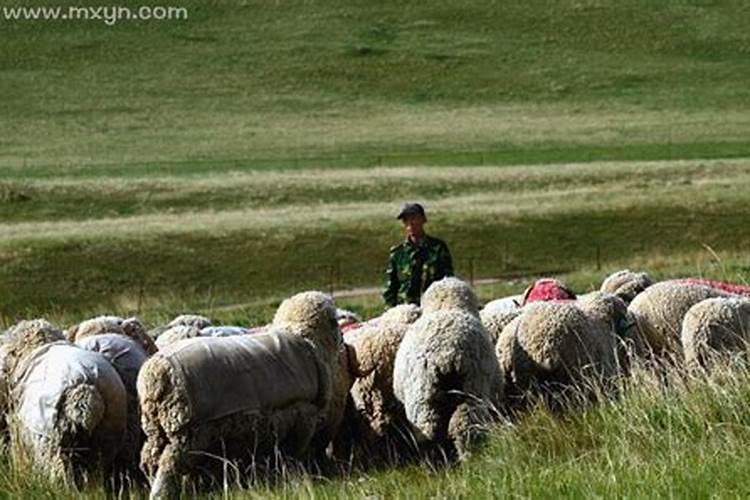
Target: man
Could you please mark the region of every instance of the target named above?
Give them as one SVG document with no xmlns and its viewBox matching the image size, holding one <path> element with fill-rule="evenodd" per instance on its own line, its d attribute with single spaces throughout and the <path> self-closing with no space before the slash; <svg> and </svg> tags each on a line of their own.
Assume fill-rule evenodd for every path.
<svg viewBox="0 0 750 500">
<path fill-rule="evenodd" d="M 402 303 L 413 303 L 419 305 L 421 296 L 431 283 L 453 274 L 452 259 L 446 243 L 441 240 L 427 235 L 424 231 L 424 225 L 427 221 L 424 209 L 419 203 L 405 203 L 396 217 L 403 223 L 406 236 L 406 241 L 390 249 L 389 265 L 387 271 L 387 281 L 383 296 L 387 305 L 391 307 Z"/>
</svg>

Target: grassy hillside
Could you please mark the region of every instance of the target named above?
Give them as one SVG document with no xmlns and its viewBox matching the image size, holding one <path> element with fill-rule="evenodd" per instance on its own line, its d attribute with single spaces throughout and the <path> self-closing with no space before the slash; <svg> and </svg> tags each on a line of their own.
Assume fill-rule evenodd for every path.
<svg viewBox="0 0 750 500">
<path fill-rule="evenodd" d="M 169 162 L 207 163 L 205 171 L 221 160 L 237 160 L 233 168 L 269 165 L 287 167 L 299 162 L 356 164 L 389 163 L 389 154 L 402 162 L 434 163 L 447 154 L 453 163 L 505 160 L 512 163 L 531 158 L 581 160 L 593 156 L 639 159 L 748 153 L 750 67 L 745 62 L 750 52 L 750 8 L 742 1 L 572 1 L 491 2 L 474 0 L 428 2 L 298 1 L 278 2 L 180 1 L 177 5 L 190 9 L 187 21 L 121 22 L 112 27 L 96 21 L 40 22 L 4 21 L 0 61 L 0 166 L 41 166 L 149 163 L 150 170 Z M 457 155 L 465 151 L 485 151 L 490 158 Z M 26 0 L 17 5 L 47 5 Z"/>
<path fill-rule="evenodd" d="M 597 286 L 607 271 L 626 266 L 645 268 L 656 274 L 709 274 L 733 281 L 745 281 L 749 264 L 744 252 L 750 242 L 746 227 L 750 171 L 749 160 L 600 163 L 519 167 L 397 168 L 238 173 L 86 179 L 54 178 L 8 182 L 17 198 L 4 204 L 0 229 L 0 300 L 6 323 L 24 316 L 68 313 L 68 317 L 112 310 L 143 315 L 187 309 L 211 310 L 238 303 L 272 307 L 280 298 L 309 287 L 324 290 L 381 285 L 388 247 L 403 238 L 393 213 L 403 199 L 423 199 L 429 210 L 428 230 L 450 242 L 457 270 L 465 279 L 532 273 L 597 271 L 594 278 L 580 283 L 581 287 Z M 264 320 L 255 313 L 243 323 Z"/>
</svg>

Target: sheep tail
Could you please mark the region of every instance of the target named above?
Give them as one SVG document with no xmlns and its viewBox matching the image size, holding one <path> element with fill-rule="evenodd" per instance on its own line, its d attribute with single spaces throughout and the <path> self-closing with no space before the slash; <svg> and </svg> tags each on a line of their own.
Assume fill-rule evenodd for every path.
<svg viewBox="0 0 750 500">
<path fill-rule="evenodd" d="M 106 408 L 105 403 L 101 395 L 95 386 L 88 384 L 79 384 L 67 391 L 63 404 L 62 410 L 62 414 L 72 426 L 75 429 L 88 433 L 92 433 L 104 418 Z"/>
</svg>

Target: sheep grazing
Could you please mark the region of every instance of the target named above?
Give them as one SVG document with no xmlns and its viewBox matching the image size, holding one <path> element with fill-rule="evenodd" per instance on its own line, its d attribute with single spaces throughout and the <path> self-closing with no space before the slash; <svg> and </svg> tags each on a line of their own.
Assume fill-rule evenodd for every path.
<svg viewBox="0 0 750 500">
<path fill-rule="evenodd" d="M 628 304 L 638 295 L 654 283 L 651 277 L 645 272 L 636 273 L 626 269 L 618 271 L 608 276 L 603 282 L 600 288 L 600 291 L 612 294 L 617 296 Z"/>
<path fill-rule="evenodd" d="M 156 337 L 155 343 L 158 350 L 163 350 L 168 346 L 182 340 L 201 336 L 201 330 L 193 326 L 187 325 L 178 325 L 167 328 Z"/>
<path fill-rule="evenodd" d="M 226 337 L 198 337 L 171 344 L 147 361 L 142 368 L 137 381 L 143 427 L 147 436 L 142 455 L 142 468 L 151 481 L 151 497 L 179 494 L 179 479 L 209 454 L 242 460 L 246 457 L 261 464 L 278 449 L 291 456 L 312 455 L 320 456 L 343 413 L 337 406 L 346 396 L 348 375 L 342 374 L 343 344 L 331 298 L 319 292 L 304 292 L 284 301 L 279 308 L 267 333 Z M 343 396 L 335 393 L 343 389 Z"/>
<path fill-rule="evenodd" d="M 155 342 L 158 349 L 163 349 L 167 346 L 178 341 L 190 338 L 199 337 L 224 337 L 262 333 L 267 327 L 260 327 L 252 329 L 236 326 L 208 326 L 201 329 L 190 325 L 176 325 L 169 328 L 160 333 Z"/>
<path fill-rule="evenodd" d="M 591 320 L 598 323 L 597 327 L 600 332 L 606 332 L 610 335 L 614 335 L 617 346 L 617 360 L 623 373 L 629 373 L 631 361 L 634 357 L 643 353 L 645 349 L 643 340 L 640 335 L 634 318 L 628 310 L 626 302 L 619 296 L 605 292 L 594 292 L 585 296 L 579 296 L 577 304 Z"/>
<path fill-rule="evenodd" d="M 197 328 L 199 330 L 213 325 L 212 321 L 208 318 L 204 316 L 200 315 L 190 314 L 182 314 L 174 318 L 171 322 L 167 324 L 167 327 L 182 326 L 191 326 Z"/>
<path fill-rule="evenodd" d="M 121 454 L 121 461 L 125 467 L 133 471 L 137 469 L 141 447 L 145 438 L 140 425 L 140 415 L 136 383 L 140 369 L 149 356 L 140 344 L 133 338 L 119 334 L 101 334 L 81 338 L 76 341 L 76 345 L 86 350 L 99 353 L 107 359 L 115 369 L 123 382 L 127 395 L 127 428 L 125 440 Z"/>
<path fill-rule="evenodd" d="M 192 314 L 181 314 L 172 319 L 168 324 L 157 327 L 148 332 L 150 337 L 156 339 L 156 344 L 158 348 L 165 346 L 172 342 L 186 338 L 191 338 L 195 336 L 199 336 L 198 332 L 205 328 L 213 326 L 212 320 L 204 316 Z M 190 335 L 186 332 L 192 332 L 191 328 L 195 331 L 195 335 Z"/>
<path fill-rule="evenodd" d="M 480 313 L 480 319 L 483 325 L 486 329 L 490 337 L 491 343 L 494 345 L 497 341 L 502 330 L 515 318 L 522 314 L 523 309 L 519 307 L 514 309 L 510 309 L 506 310 L 497 308 L 485 308 Z"/>
<path fill-rule="evenodd" d="M 8 346 L 8 361 L 13 443 L 41 469 L 55 479 L 74 481 L 80 472 L 97 464 L 107 467 L 112 464 L 123 443 L 126 428 L 127 412 L 126 391 L 120 376 L 104 356 L 80 348 L 65 341 L 61 332 L 42 319 L 20 323 L 14 328 L 12 338 Z"/>
<path fill-rule="evenodd" d="M 673 356 L 681 356 L 682 350 L 680 339 L 682 324 L 685 315 L 692 306 L 706 299 L 718 297 L 731 297 L 731 295 L 714 288 L 704 286 L 667 281 L 652 285 L 634 298 L 628 309 L 637 323 L 638 329 L 647 350 L 658 358 Z"/>
<path fill-rule="evenodd" d="M 490 407 L 500 399 L 502 394 L 502 382 L 490 337 L 478 318 L 478 300 L 469 286 L 456 278 L 446 278 L 432 284 L 422 298 L 423 315 L 409 327 L 397 351 L 393 372 L 394 393 L 404 406 L 406 415 L 418 444 L 431 448 L 436 447 L 460 459 L 466 458 L 472 446 L 486 434 L 486 428 L 491 418 Z"/>
<path fill-rule="evenodd" d="M 351 346 L 359 369 L 363 376 L 355 381 L 350 391 L 351 399 L 347 421 L 350 440 L 363 448 L 370 458 L 384 454 L 378 452 L 404 451 L 409 447 L 408 428 L 403 406 L 393 394 L 393 373 L 395 358 L 400 344 L 409 326 L 419 318 L 421 311 L 417 305 L 405 304 L 391 308 L 378 318 L 350 332 L 345 338 L 346 343 Z"/>
<path fill-rule="evenodd" d="M 85 337 L 110 333 L 128 336 L 138 342 L 149 356 L 157 351 L 157 346 L 151 336 L 147 333 L 145 328 L 139 319 L 133 317 L 129 318 L 123 318 L 116 316 L 100 316 L 82 322 L 67 329 L 65 335 L 70 342 L 74 343 Z"/>
<path fill-rule="evenodd" d="M 571 396 L 583 395 L 587 401 L 595 398 L 597 388 L 610 389 L 610 383 L 619 372 L 618 341 L 612 328 L 615 321 L 610 315 L 620 313 L 619 308 L 596 302 L 601 299 L 592 298 L 590 303 L 579 303 L 571 301 L 561 302 L 537 302 L 525 307 L 523 313 L 508 324 L 501 333 L 496 346 L 498 359 L 505 377 L 506 395 L 515 407 L 522 407 L 526 402 L 528 395 L 541 395 L 553 411 L 560 411 Z"/>
<path fill-rule="evenodd" d="M 718 361 L 747 360 L 747 350 L 750 337 L 750 300 L 737 298 L 710 298 L 693 305 L 686 313 L 682 323 L 681 338 L 686 365 L 692 369 L 712 369 Z"/>
</svg>

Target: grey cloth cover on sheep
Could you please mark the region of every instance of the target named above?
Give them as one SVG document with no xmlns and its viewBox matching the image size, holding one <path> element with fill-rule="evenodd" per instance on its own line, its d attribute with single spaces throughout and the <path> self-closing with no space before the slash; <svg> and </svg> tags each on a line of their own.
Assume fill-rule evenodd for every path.
<svg viewBox="0 0 750 500">
<path fill-rule="evenodd" d="M 118 334 L 102 334 L 83 338 L 76 341 L 77 345 L 86 350 L 100 353 L 112 364 L 120 376 L 129 394 L 135 394 L 137 375 L 142 365 L 148 358 L 147 352 L 132 338 Z"/>
<path fill-rule="evenodd" d="M 316 402 L 319 391 L 319 373 L 312 346 L 304 339 L 289 335 L 268 333 L 249 336 L 215 337 L 199 337 L 183 340 L 169 346 L 160 353 L 173 367 L 177 375 L 183 382 L 189 398 L 193 422 L 205 422 L 240 412 L 261 411 L 284 408 L 300 401 Z"/>
<path fill-rule="evenodd" d="M 119 376 L 105 357 L 95 352 L 87 351 L 65 341 L 59 341 L 39 347 L 25 359 L 18 378 L 14 382 L 14 399 L 18 405 L 18 415 L 25 429 L 34 437 L 45 437 L 53 431 L 58 418 L 58 412 L 63 394 L 67 388 L 80 384 L 87 383 L 96 387 L 108 405 L 106 418 L 124 422 L 126 417 L 125 389 Z"/>
<path fill-rule="evenodd" d="M 200 336 L 209 337 L 224 337 L 240 335 L 244 335 L 249 334 L 250 330 L 246 328 L 235 326 L 210 326 L 200 330 Z"/>
</svg>

